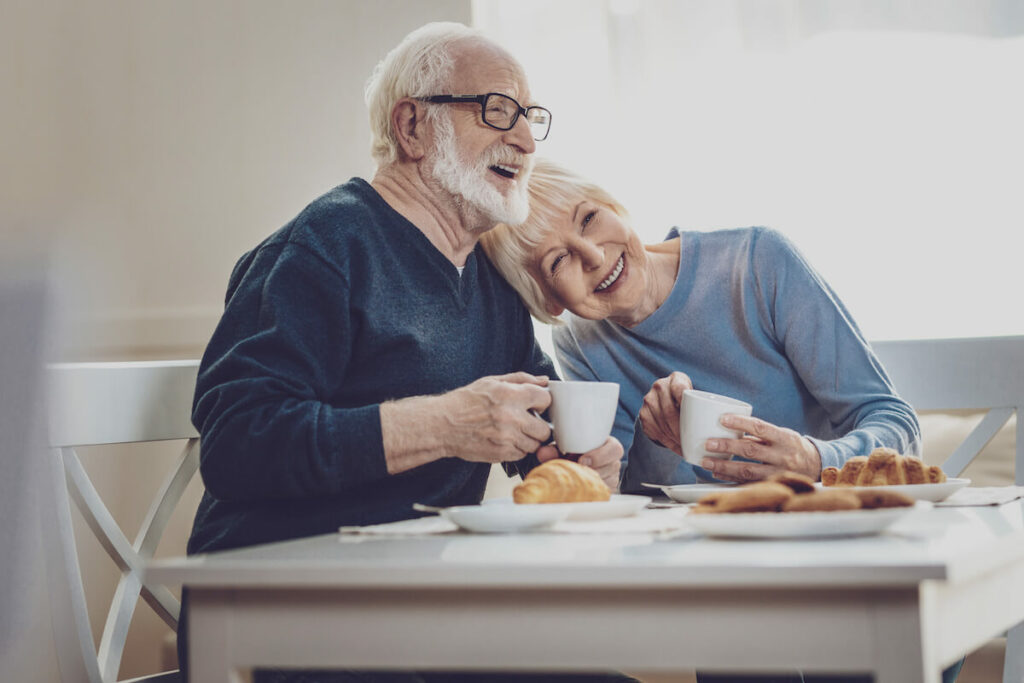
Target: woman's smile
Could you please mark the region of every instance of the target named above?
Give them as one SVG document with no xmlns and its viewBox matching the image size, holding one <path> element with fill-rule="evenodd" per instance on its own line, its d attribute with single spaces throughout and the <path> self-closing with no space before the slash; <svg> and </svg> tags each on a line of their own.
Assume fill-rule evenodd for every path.
<svg viewBox="0 0 1024 683">
<path fill-rule="evenodd" d="M 624 270 L 625 262 L 625 254 L 623 253 L 617 260 L 612 270 L 604 280 L 602 280 L 594 290 L 595 293 L 602 293 L 617 284 Z"/>
</svg>

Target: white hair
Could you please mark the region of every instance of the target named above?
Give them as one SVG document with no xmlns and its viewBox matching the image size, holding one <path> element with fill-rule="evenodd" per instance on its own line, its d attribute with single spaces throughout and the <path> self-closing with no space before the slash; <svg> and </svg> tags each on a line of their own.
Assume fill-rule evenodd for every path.
<svg viewBox="0 0 1024 683">
<path fill-rule="evenodd" d="M 391 122 L 391 112 L 396 102 L 403 97 L 419 97 L 445 93 L 450 86 L 454 65 L 450 47 L 459 42 L 468 39 L 486 40 L 479 31 L 456 22 L 432 22 L 412 31 L 378 63 L 366 84 L 364 93 L 371 127 L 371 152 L 380 167 L 398 160 L 398 143 Z M 430 120 L 436 120 L 436 108 L 429 107 L 426 116 Z"/>
</svg>

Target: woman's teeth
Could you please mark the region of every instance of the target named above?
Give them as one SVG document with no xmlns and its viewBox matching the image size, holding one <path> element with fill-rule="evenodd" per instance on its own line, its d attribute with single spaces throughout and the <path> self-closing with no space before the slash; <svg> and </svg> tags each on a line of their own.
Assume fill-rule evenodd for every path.
<svg viewBox="0 0 1024 683">
<path fill-rule="evenodd" d="M 611 274 L 595 288 L 595 291 L 603 291 L 613 284 L 618 278 L 622 271 L 624 266 L 624 257 L 620 255 L 615 268 Z"/>
</svg>

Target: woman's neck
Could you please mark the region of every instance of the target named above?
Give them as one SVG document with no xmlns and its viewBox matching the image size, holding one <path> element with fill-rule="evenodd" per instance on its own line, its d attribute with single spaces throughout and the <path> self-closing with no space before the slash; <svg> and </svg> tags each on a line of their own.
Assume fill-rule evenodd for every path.
<svg viewBox="0 0 1024 683">
<path fill-rule="evenodd" d="M 678 238 L 643 247 L 648 254 L 644 272 L 646 288 L 639 304 L 624 318 L 612 318 L 613 321 L 627 328 L 633 327 L 646 319 L 661 307 L 673 289 L 677 279 L 680 262 L 679 242 Z"/>
</svg>

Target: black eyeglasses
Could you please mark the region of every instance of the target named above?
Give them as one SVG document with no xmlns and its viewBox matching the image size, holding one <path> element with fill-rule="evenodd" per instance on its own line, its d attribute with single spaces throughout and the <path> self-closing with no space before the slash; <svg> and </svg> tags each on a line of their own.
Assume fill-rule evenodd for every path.
<svg viewBox="0 0 1024 683">
<path fill-rule="evenodd" d="M 441 104 L 454 103 L 478 103 L 481 107 L 481 118 L 486 125 L 499 130 L 509 130 L 513 128 L 521 115 L 525 117 L 529 125 L 533 138 L 537 141 L 545 141 L 550 129 L 552 114 L 546 108 L 538 106 L 522 107 L 515 99 L 503 94 L 491 92 L 479 95 L 438 95 L 415 98 L 422 101 Z"/>
</svg>

